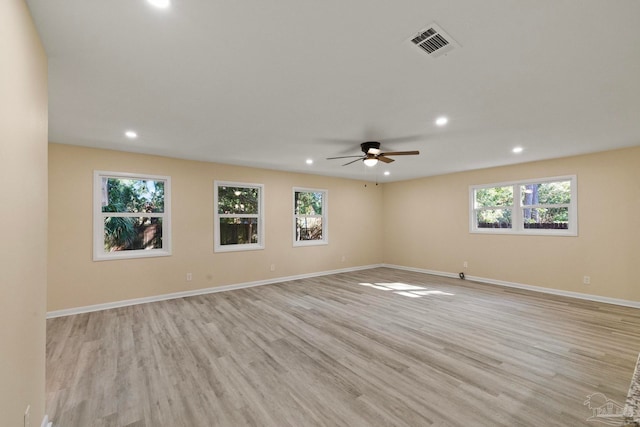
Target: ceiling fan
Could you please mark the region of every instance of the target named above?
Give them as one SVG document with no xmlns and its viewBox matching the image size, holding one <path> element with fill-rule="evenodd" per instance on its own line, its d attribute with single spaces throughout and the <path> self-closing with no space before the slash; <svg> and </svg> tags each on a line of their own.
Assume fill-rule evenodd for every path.
<svg viewBox="0 0 640 427">
<path fill-rule="evenodd" d="M 327 158 L 327 160 L 350 158 L 357 158 L 342 165 L 345 166 L 356 162 L 362 160 L 364 164 L 371 167 L 376 165 L 380 161 L 386 163 L 390 163 L 395 160 L 388 156 L 409 155 L 419 155 L 419 150 L 409 151 L 382 152 L 380 148 L 380 142 L 374 141 L 369 141 L 359 144 L 364 155 L 352 156 L 344 156 Z"/>
</svg>

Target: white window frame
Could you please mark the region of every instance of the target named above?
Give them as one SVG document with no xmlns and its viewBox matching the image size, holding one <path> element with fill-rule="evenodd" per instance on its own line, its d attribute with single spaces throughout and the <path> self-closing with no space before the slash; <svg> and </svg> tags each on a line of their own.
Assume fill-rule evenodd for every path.
<svg viewBox="0 0 640 427">
<path fill-rule="evenodd" d="M 95 170 L 94 172 L 93 195 L 93 260 L 97 261 L 140 258 L 170 256 L 171 252 L 171 176 L 164 176 Z M 117 212 L 102 212 L 102 203 L 103 199 L 102 188 L 102 178 L 131 179 L 157 181 L 164 181 L 165 185 L 164 192 L 164 213 Z M 104 249 L 104 220 L 106 216 L 135 217 L 155 217 L 162 218 L 162 249 L 147 249 L 107 252 Z"/>
<path fill-rule="evenodd" d="M 294 247 L 314 246 L 321 245 L 328 245 L 328 190 L 324 189 L 319 189 L 299 187 L 294 187 L 292 193 L 293 219 L 293 233 L 292 238 Z M 322 215 L 300 215 L 296 213 L 295 198 L 295 192 L 322 193 Z M 321 218 L 322 222 L 322 239 L 316 240 L 296 240 L 297 232 L 297 218 L 314 217 Z"/>
<path fill-rule="evenodd" d="M 566 176 L 550 177 L 477 185 L 469 186 L 469 227 L 470 233 L 489 234 L 541 235 L 556 236 L 578 236 L 578 220 L 577 175 L 570 175 Z M 570 181 L 571 189 L 571 202 L 568 204 L 554 204 L 544 205 L 540 204 L 528 206 L 528 208 L 552 208 L 567 207 L 569 219 L 568 224 L 568 229 L 542 229 L 524 228 L 523 217 L 523 211 L 521 187 L 528 184 L 533 184 L 553 182 L 558 182 L 560 181 Z M 497 206 L 492 208 L 499 209 L 507 208 L 511 210 L 512 228 L 478 228 L 476 222 L 475 191 L 479 189 L 501 187 L 508 187 L 513 186 L 513 205 L 507 206 Z"/>
<path fill-rule="evenodd" d="M 214 180 L 214 252 L 227 252 L 242 251 L 261 250 L 265 248 L 264 239 L 264 231 L 265 227 L 264 214 L 265 209 L 264 204 L 264 184 L 224 181 Z M 230 187 L 255 188 L 259 188 L 258 203 L 258 214 L 218 214 L 218 187 Z M 220 218 L 233 218 L 235 217 L 250 218 L 258 218 L 258 243 L 226 245 L 221 245 L 220 238 Z"/>
</svg>

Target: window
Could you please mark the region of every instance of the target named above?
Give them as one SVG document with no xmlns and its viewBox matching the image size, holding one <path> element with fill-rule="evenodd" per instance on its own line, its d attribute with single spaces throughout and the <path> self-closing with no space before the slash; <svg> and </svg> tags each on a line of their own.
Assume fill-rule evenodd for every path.
<svg viewBox="0 0 640 427">
<path fill-rule="evenodd" d="M 171 255 L 170 210 L 170 177 L 142 175 L 116 172 L 94 171 L 94 261 L 128 258 L 163 256 Z"/>
<path fill-rule="evenodd" d="M 577 185 L 575 176 L 567 176 L 488 185 L 470 187 L 470 231 L 477 233 L 530 234 L 561 235 L 577 236 Z"/>
<path fill-rule="evenodd" d="M 214 181 L 214 188 L 215 241 L 214 248 L 216 252 L 249 250 L 264 249 L 263 235 L 264 224 L 263 217 L 263 185 Z"/>
<path fill-rule="evenodd" d="M 324 244 L 328 244 L 327 225 L 327 190 L 321 190 L 298 188 L 293 188 L 294 202 L 293 208 L 294 214 L 293 220 L 294 226 L 294 246 L 304 246 Z"/>
</svg>

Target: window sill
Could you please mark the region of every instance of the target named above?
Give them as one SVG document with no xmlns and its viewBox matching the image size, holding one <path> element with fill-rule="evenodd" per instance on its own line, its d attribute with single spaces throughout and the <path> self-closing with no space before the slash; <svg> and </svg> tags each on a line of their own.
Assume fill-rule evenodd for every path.
<svg viewBox="0 0 640 427">
<path fill-rule="evenodd" d="M 293 247 L 298 247 L 317 246 L 328 245 L 328 241 L 326 240 L 320 240 L 314 241 L 310 240 L 307 240 L 303 241 L 297 241 L 293 243 Z"/>
<path fill-rule="evenodd" d="M 563 230 L 555 230 L 551 229 L 547 230 L 543 229 L 516 230 L 506 229 L 494 228 L 484 230 L 482 229 L 470 230 L 471 234 L 500 235 L 511 235 L 544 236 L 578 237 L 577 231 Z"/>
<path fill-rule="evenodd" d="M 93 261 L 106 261 L 115 260 L 132 259 L 143 258 L 162 257 L 171 256 L 171 251 L 158 249 L 153 249 L 149 250 L 121 251 L 104 253 L 98 254 L 94 254 Z"/>
<path fill-rule="evenodd" d="M 235 252 L 248 251 L 263 250 L 265 245 L 255 244 L 242 244 L 238 245 L 214 245 L 214 252 Z"/>
</svg>

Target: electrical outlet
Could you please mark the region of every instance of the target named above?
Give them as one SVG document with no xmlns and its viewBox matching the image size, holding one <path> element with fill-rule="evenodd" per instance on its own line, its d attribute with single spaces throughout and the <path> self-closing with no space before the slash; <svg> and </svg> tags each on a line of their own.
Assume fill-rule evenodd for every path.
<svg viewBox="0 0 640 427">
<path fill-rule="evenodd" d="M 584 276 L 583 279 L 583 284 L 588 285 L 591 283 L 590 280 L 590 276 Z"/>
<path fill-rule="evenodd" d="M 468 268 L 468 263 L 469 262 L 465 261 L 463 263 L 463 268 Z"/>
<path fill-rule="evenodd" d="M 271 264 L 270 269 L 270 271 L 275 271 L 276 269 L 276 268 L 275 264 Z"/>
<path fill-rule="evenodd" d="M 186 280 L 188 281 L 192 281 L 192 273 L 186 273 Z"/>
<path fill-rule="evenodd" d="M 346 257 L 344 254 L 341 258 L 341 262 L 345 262 L 346 261 Z"/>
</svg>

